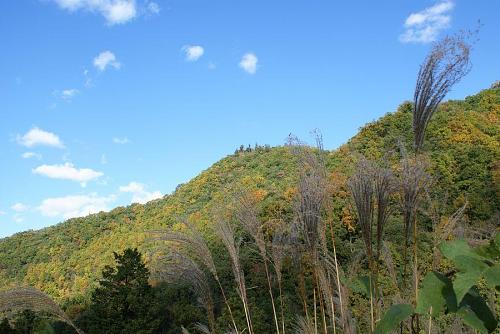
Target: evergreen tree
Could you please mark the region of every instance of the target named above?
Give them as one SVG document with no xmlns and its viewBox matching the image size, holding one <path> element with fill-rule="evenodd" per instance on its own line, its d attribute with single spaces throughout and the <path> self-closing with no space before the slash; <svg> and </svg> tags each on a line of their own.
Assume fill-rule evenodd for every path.
<svg viewBox="0 0 500 334">
<path fill-rule="evenodd" d="M 0 334 L 16 334 L 16 331 L 11 327 L 9 322 L 7 318 L 4 318 L 0 323 Z"/>
<path fill-rule="evenodd" d="M 160 308 L 152 288 L 148 281 L 149 271 L 142 262 L 141 255 L 136 249 L 125 249 L 123 254 L 114 253 L 116 267 L 105 266 L 99 286 L 92 294 L 92 303 L 86 316 L 82 320 L 87 333 L 123 334 L 127 333 L 146 334 L 156 332 L 161 322 Z"/>
</svg>

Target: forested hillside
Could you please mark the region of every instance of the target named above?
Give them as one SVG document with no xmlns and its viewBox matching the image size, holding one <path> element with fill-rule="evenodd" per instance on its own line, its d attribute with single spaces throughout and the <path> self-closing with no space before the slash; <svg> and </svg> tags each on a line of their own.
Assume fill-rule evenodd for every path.
<svg viewBox="0 0 500 334">
<path fill-rule="evenodd" d="M 211 225 L 209 210 L 222 201 L 227 188 L 234 184 L 252 184 L 258 188 L 270 212 L 289 207 L 297 176 L 295 158 L 285 147 L 263 148 L 228 156 L 215 164 L 188 183 L 180 186 L 173 194 L 147 204 L 116 208 L 108 213 L 100 213 L 81 218 L 71 219 L 55 226 L 36 231 L 28 231 L 0 240 L 0 286 L 6 286 L 22 282 L 40 288 L 60 300 L 84 294 L 91 288 L 104 265 L 112 263 L 112 252 L 136 246 L 144 253 L 148 248 L 146 231 L 172 227 L 182 216 L 187 216 L 203 225 Z M 425 148 L 431 157 L 433 177 L 437 181 L 432 191 L 441 193 L 446 200 L 447 211 L 451 212 L 466 200 L 470 203 L 467 213 L 470 225 L 494 219 L 500 204 L 500 130 L 500 88 L 485 90 L 464 100 L 448 102 L 442 105 L 430 124 Z M 332 179 L 343 185 L 352 168 L 351 153 L 357 151 L 369 157 L 380 157 L 386 148 L 396 150 L 398 140 L 403 139 L 408 146 L 411 142 L 411 104 L 403 103 L 397 111 L 386 115 L 380 119 L 361 128 L 358 134 L 338 149 L 327 153 L 327 163 Z M 337 216 L 350 226 L 349 212 L 342 210 Z M 347 201 L 347 194 L 340 193 L 337 201 Z M 328 136 L 328 130 L 325 125 L 324 136 Z"/>
<path fill-rule="evenodd" d="M 120 252 L 129 247 L 136 247 L 145 256 L 146 266 L 154 262 L 156 242 L 151 240 L 153 230 L 176 229 L 185 218 L 210 235 L 214 223 L 213 212 L 227 205 L 227 195 L 234 189 L 248 189 L 261 205 L 259 215 L 264 221 L 291 216 L 293 199 L 297 191 L 299 172 L 297 157 L 288 145 L 277 147 L 259 147 L 236 152 L 219 161 L 186 184 L 181 185 L 170 195 L 143 205 L 136 204 L 80 218 L 71 219 L 57 225 L 37 231 L 28 231 L 0 240 L 0 287 L 4 288 L 21 284 L 30 285 L 47 293 L 63 305 L 88 303 L 90 292 L 96 288 L 104 266 L 114 262 L 113 252 Z M 427 130 L 424 151 L 429 162 L 432 185 L 425 196 L 435 203 L 434 209 L 442 216 L 448 216 L 465 205 L 464 230 L 473 227 L 479 231 L 484 227 L 498 226 L 500 202 L 500 87 L 484 90 L 465 99 L 443 103 L 431 121 Z M 400 148 L 412 146 L 412 103 L 403 103 L 396 112 L 392 112 L 360 129 L 359 133 L 339 148 L 325 153 L 325 163 L 333 190 L 330 216 L 336 233 L 339 261 L 341 265 L 351 263 L 362 246 L 361 233 L 355 222 L 357 218 L 347 189 L 347 180 L 353 171 L 357 156 L 361 154 L 370 159 L 384 159 L 394 167 L 400 159 Z M 401 242 L 399 218 L 392 217 L 385 231 L 388 244 Z M 263 333 L 269 330 L 264 319 L 273 312 L 264 309 L 254 312 L 255 323 L 261 324 L 255 333 Z M 247 270 L 248 280 L 258 286 L 263 274 L 258 270 Z M 217 261 L 227 261 L 227 257 L 214 240 L 211 244 Z M 353 309 L 354 316 L 361 319 L 367 310 L 365 305 Z M 423 218 L 422 232 L 431 231 L 432 222 L 429 218 Z M 258 304 L 258 293 L 250 289 L 249 298 Z M 230 264 L 220 275 L 229 281 Z M 421 247 L 430 247 L 430 238 L 424 237 Z M 322 130 L 325 137 L 329 136 L 329 127 L 326 123 Z M 244 253 L 244 259 L 255 255 Z"/>
</svg>

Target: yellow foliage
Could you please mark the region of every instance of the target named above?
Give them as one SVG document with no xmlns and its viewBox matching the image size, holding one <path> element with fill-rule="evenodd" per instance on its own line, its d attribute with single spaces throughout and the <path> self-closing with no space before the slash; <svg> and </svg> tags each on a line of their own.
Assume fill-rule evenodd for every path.
<svg viewBox="0 0 500 334">
<path fill-rule="evenodd" d="M 296 197 L 298 191 L 297 187 L 293 186 L 291 187 L 289 187 L 285 190 L 284 195 L 285 199 L 290 201 Z"/>
<path fill-rule="evenodd" d="M 342 216 L 341 220 L 344 226 L 350 231 L 354 231 L 355 229 L 354 225 L 355 221 L 349 206 L 344 206 L 342 209 Z"/>
<path fill-rule="evenodd" d="M 330 183 L 332 191 L 332 195 L 339 197 L 345 198 L 348 195 L 346 187 L 347 182 L 347 178 L 345 174 L 337 171 L 333 171 L 330 175 Z"/>
</svg>

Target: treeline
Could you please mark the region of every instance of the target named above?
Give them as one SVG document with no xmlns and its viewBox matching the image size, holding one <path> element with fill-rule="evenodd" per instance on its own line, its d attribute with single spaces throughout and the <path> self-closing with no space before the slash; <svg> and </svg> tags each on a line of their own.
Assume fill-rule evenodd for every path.
<svg viewBox="0 0 500 334">
<path fill-rule="evenodd" d="M 246 153 L 253 152 L 268 152 L 271 150 L 271 146 L 267 144 L 265 145 L 260 145 L 256 143 L 253 148 L 250 144 L 246 147 L 244 146 L 246 145 L 241 145 L 235 150 L 234 155 L 239 155 L 237 154 L 248 152 Z"/>
</svg>

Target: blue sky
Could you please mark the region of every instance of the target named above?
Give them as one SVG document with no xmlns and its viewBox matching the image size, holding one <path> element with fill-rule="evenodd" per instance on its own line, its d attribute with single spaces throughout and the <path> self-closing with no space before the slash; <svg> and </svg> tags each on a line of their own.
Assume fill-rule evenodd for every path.
<svg viewBox="0 0 500 334">
<path fill-rule="evenodd" d="M 396 109 L 400 102 L 411 99 L 418 67 L 434 39 L 463 28 L 475 28 L 478 18 L 483 24 L 472 58 L 473 71 L 449 94 L 448 98 L 462 98 L 487 87 L 499 78 L 500 30 L 500 1 L 471 1 L 300 1 L 88 0 L 17 0 L 0 2 L 0 153 L 0 238 L 24 230 L 45 227 L 71 217 L 151 199 L 167 194 L 243 144 L 281 145 L 290 132 L 308 141 L 310 131 L 318 127 L 323 132 L 326 148 L 335 148 L 357 132 L 360 126 Z"/>
</svg>

